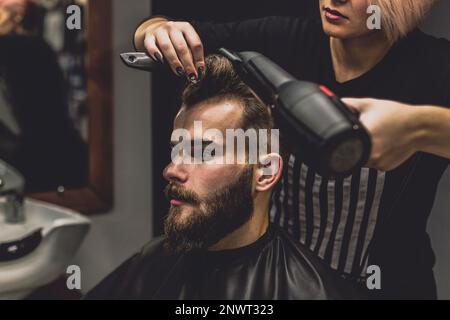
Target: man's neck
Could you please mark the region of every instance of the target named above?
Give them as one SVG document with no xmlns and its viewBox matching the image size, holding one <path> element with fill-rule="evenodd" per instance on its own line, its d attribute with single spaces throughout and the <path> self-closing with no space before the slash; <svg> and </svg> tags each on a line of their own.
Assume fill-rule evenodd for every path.
<svg viewBox="0 0 450 320">
<path fill-rule="evenodd" d="M 366 73 L 378 64 L 385 56 L 392 46 L 392 45 L 381 32 L 375 32 L 363 37 L 351 39 L 341 39 L 330 37 L 330 45 L 332 60 L 336 78 L 337 81 L 342 83 L 356 78 Z"/>
<path fill-rule="evenodd" d="M 269 214 L 267 206 L 262 215 L 260 210 L 259 213 L 255 207 L 255 209 L 250 220 L 212 246 L 207 249 L 210 251 L 218 251 L 235 249 L 247 246 L 255 242 L 265 234 L 268 228 L 269 224 Z M 257 212 L 259 214 L 254 214 Z"/>
</svg>

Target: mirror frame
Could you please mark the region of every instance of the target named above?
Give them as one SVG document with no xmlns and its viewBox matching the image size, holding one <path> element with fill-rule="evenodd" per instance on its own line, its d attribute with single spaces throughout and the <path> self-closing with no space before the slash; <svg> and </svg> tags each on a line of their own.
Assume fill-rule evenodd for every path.
<svg viewBox="0 0 450 320">
<path fill-rule="evenodd" d="M 112 30 L 112 0 L 94 0 L 89 2 L 87 13 L 88 22 L 85 27 L 87 32 L 87 50 L 86 54 L 87 82 L 88 134 L 88 160 L 89 164 L 88 185 L 79 189 L 57 190 L 49 192 L 26 194 L 31 198 L 55 204 L 72 209 L 84 214 L 100 213 L 109 211 L 113 205 L 113 74 L 112 51 L 113 47 Z"/>
</svg>

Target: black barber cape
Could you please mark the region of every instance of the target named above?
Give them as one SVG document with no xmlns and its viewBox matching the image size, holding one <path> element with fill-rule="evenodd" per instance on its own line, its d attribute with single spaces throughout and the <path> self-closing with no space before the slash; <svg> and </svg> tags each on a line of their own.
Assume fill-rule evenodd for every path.
<svg viewBox="0 0 450 320">
<path fill-rule="evenodd" d="M 356 298 L 355 290 L 342 286 L 343 281 L 321 267 L 312 256 L 285 232 L 274 225 L 270 225 L 267 232 L 258 240 L 251 245 L 237 249 L 212 252 L 208 251 L 199 251 L 182 254 L 171 254 L 164 248 L 162 237 L 153 240 L 111 274 L 87 295 L 85 299 L 148 299 L 191 300 L 203 299 L 222 300 L 321 299 L 333 299 Z"/>
</svg>

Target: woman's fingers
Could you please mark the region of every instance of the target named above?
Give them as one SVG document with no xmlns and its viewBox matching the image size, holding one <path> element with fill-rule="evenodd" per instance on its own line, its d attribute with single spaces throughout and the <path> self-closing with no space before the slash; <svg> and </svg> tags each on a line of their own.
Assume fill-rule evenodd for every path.
<svg viewBox="0 0 450 320">
<path fill-rule="evenodd" d="M 167 62 L 170 66 L 174 73 L 180 76 L 187 75 L 191 81 L 195 81 L 202 77 L 205 71 L 204 52 L 201 40 L 194 28 L 187 22 L 177 22 L 169 21 L 163 23 L 147 32 L 144 42 L 146 50 L 154 59 Z"/>
<path fill-rule="evenodd" d="M 156 39 L 154 35 L 149 35 L 147 36 L 146 36 L 144 41 L 144 45 L 148 53 L 155 61 L 160 61 L 162 64 L 164 61 L 163 56 L 156 44 Z"/>
<path fill-rule="evenodd" d="M 369 100 L 368 99 L 356 98 L 343 98 L 342 101 L 345 104 L 349 110 L 358 115 L 362 113 L 365 109 L 365 108 L 368 104 Z"/>
<path fill-rule="evenodd" d="M 198 78 L 197 72 L 194 64 L 192 55 L 187 43 L 182 32 L 178 29 L 175 29 L 170 32 L 169 36 L 175 49 L 177 56 L 182 65 L 189 80 L 195 82 Z"/>
<path fill-rule="evenodd" d="M 183 34 L 190 49 L 195 67 L 196 71 L 200 79 L 204 73 L 205 69 L 205 65 L 204 48 L 201 40 L 199 36 L 191 24 L 188 23 L 182 28 Z"/>
<path fill-rule="evenodd" d="M 164 58 L 170 66 L 174 73 L 180 76 L 185 76 L 185 71 L 181 62 L 178 57 L 178 56 L 171 39 L 166 29 L 161 28 L 156 31 L 155 37 L 157 45 L 161 52 Z"/>
</svg>

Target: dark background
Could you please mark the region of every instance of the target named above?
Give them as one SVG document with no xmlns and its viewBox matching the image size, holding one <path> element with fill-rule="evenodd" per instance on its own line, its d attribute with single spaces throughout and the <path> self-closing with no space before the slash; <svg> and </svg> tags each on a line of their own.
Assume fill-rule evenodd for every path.
<svg viewBox="0 0 450 320">
<path fill-rule="evenodd" d="M 175 19 L 186 20 L 213 21 L 222 22 L 276 15 L 291 16 L 309 16 L 318 15 L 318 1 L 308 0 L 230 0 L 226 1 L 206 0 L 192 0 L 188 1 L 172 0 L 154 0 L 152 9 L 155 15 L 164 15 Z M 167 183 L 162 176 L 163 169 L 170 161 L 169 143 L 173 119 L 179 108 L 178 96 L 184 82 L 172 75 L 164 74 L 154 74 L 158 81 L 153 81 L 153 93 L 152 140 L 153 150 L 158 151 L 153 154 L 153 169 L 154 174 L 153 183 L 153 229 L 155 237 L 163 232 L 163 219 L 168 210 L 168 202 L 163 194 L 163 190 Z"/>
</svg>

